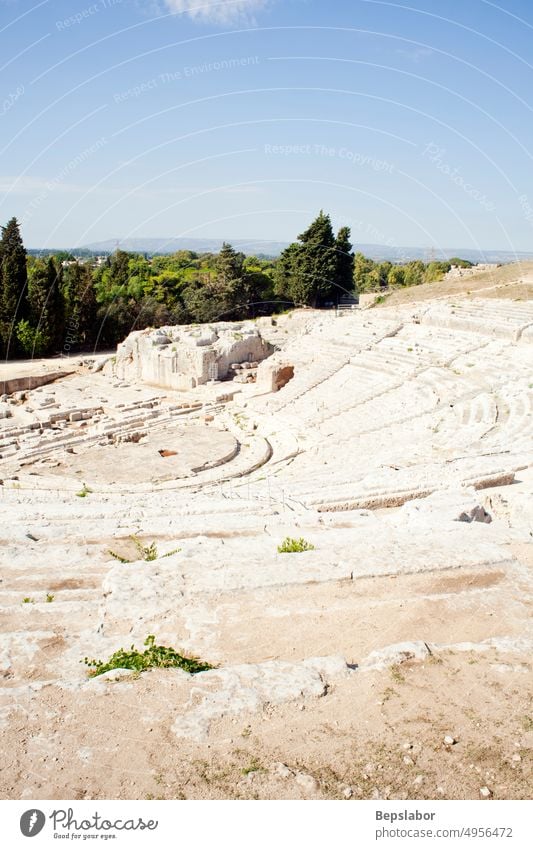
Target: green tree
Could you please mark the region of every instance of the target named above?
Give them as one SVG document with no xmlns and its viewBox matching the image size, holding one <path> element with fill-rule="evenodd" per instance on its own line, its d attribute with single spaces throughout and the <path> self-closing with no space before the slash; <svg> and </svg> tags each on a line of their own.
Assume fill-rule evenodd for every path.
<svg viewBox="0 0 533 849">
<path fill-rule="evenodd" d="M 96 293 L 91 268 L 85 263 L 76 263 L 64 267 L 62 274 L 62 291 L 65 307 L 65 315 L 62 350 L 66 353 L 92 343 L 96 340 L 98 331 L 97 322 L 97 312 Z"/>
<path fill-rule="evenodd" d="M 23 244 L 17 219 L 13 217 L 2 229 L 0 241 L 0 344 L 2 355 L 7 356 L 16 352 L 16 343 L 13 331 L 18 321 L 30 319 L 30 307 L 28 302 L 26 252 Z"/>
<path fill-rule="evenodd" d="M 387 288 L 388 284 L 388 277 L 391 270 L 393 266 L 390 261 L 386 260 L 378 264 L 379 286 L 382 289 Z"/>
<path fill-rule="evenodd" d="M 140 255 L 130 255 L 127 266 L 127 279 L 126 290 L 127 294 L 136 300 L 140 300 L 146 295 L 152 293 L 152 270 L 149 261 Z"/>
<path fill-rule="evenodd" d="M 211 288 L 210 298 L 216 297 L 219 306 L 221 318 L 226 319 L 233 317 L 237 319 L 246 319 L 262 312 L 261 304 L 267 299 L 271 304 L 272 296 L 272 280 L 270 276 L 262 271 L 262 267 L 268 267 L 268 263 L 263 262 L 254 257 L 245 257 L 244 253 L 235 251 L 231 245 L 224 243 L 215 263 L 216 280 Z M 204 289 L 204 295 L 208 295 L 210 288 Z"/>
<path fill-rule="evenodd" d="M 60 286 L 60 273 L 51 255 L 47 260 L 38 260 L 30 266 L 28 280 L 28 290 L 30 306 L 31 324 L 34 329 L 39 332 L 39 350 L 34 353 L 48 353 L 56 349 L 60 342 L 64 325 L 64 301 Z"/>
<path fill-rule="evenodd" d="M 454 257 L 449 259 L 449 266 L 453 265 L 462 268 L 472 268 L 474 264 L 468 260 L 462 259 L 458 257 Z"/>
<path fill-rule="evenodd" d="M 354 256 L 350 239 L 350 227 L 343 227 L 339 229 L 335 242 L 336 262 L 336 267 L 335 284 L 337 288 L 337 298 L 347 293 L 352 293 L 354 289 Z"/>
<path fill-rule="evenodd" d="M 236 313 L 239 318 L 253 318 L 260 314 L 264 314 L 264 306 L 267 306 L 267 312 L 271 311 L 274 295 L 272 288 L 272 280 L 270 276 L 260 271 L 250 271 L 244 272 L 238 284 L 234 287 L 232 295 Z"/>
<path fill-rule="evenodd" d="M 221 289 L 231 290 L 243 275 L 243 268 L 245 256 L 242 252 L 237 252 L 229 243 L 224 242 L 221 250 L 215 262 L 215 266 L 217 277 L 217 281 Z"/>
<path fill-rule="evenodd" d="M 47 352 L 47 341 L 41 331 L 37 328 L 31 325 L 27 319 L 23 319 L 17 323 L 16 330 L 16 337 L 22 351 L 26 356 L 31 357 L 39 356 Z"/>
<path fill-rule="evenodd" d="M 428 264 L 425 269 L 423 282 L 428 283 L 434 282 L 442 279 L 446 273 L 450 270 L 451 266 L 450 263 L 438 261 L 435 261 Z"/>
<path fill-rule="evenodd" d="M 289 298 L 291 291 L 293 280 L 296 274 L 297 267 L 303 247 L 297 243 L 292 243 L 282 252 L 276 264 L 274 271 L 274 291 L 277 296 L 284 298 Z"/>
<path fill-rule="evenodd" d="M 298 236 L 299 243 L 293 243 L 282 253 L 276 272 L 275 290 L 278 295 L 289 297 L 293 303 L 315 307 L 335 297 L 338 268 L 335 247 L 335 239 L 329 215 L 320 210 L 319 215 L 303 233 Z"/>
<path fill-rule="evenodd" d="M 183 269 L 194 266 L 198 267 L 198 254 L 192 251 L 185 250 L 181 250 L 169 255 L 163 255 L 153 256 L 151 264 L 152 270 L 155 275 L 168 271 L 171 272 L 178 272 Z"/>
<path fill-rule="evenodd" d="M 124 340 L 132 330 L 149 326 L 149 321 L 144 325 L 141 321 L 137 327 L 136 324 L 140 309 L 134 300 L 120 295 L 98 307 L 96 319 L 97 329 L 96 343 L 98 347 L 111 347 Z"/>
<path fill-rule="evenodd" d="M 75 256 L 71 252 L 63 250 L 64 251 L 56 251 L 53 255 L 54 260 L 58 265 L 65 261 L 75 261 Z"/>
<path fill-rule="evenodd" d="M 353 274 L 356 291 L 362 292 L 371 291 L 377 284 L 379 287 L 379 279 L 377 279 L 375 274 L 371 276 L 375 268 L 376 264 L 372 259 L 365 256 L 360 252 L 356 252 L 354 259 L 354 270 Z"/>
<path fill-rule="evenodd" d="M 404 268 L 399 265 L 393 265 L 389 271 L 388 276 L 388 285 L 391 287 L 401 287 L 405 285 L 405 275 Z"/>
<path fill-rule="evenodd" d="M 405 286 L 419 285 L 424 281 L 425 267 L 424 263 L 420 260 L 413 260 L 405 266 L 404 276 Z"/>
<path fill-rule="evenodd" d="M 117 249 L 117 251 L 112 255 L 110 263 L 110 277 L 114 286 L 127 286 L 130 275 L 130 259 L 131 255 L 125 251 Z"/>
<path fill-rule="evenodd" d="M 183 303 L 187 314 L 191 321 L 203 323 L 227 319 L 232 306 L 228 301 L 227 293 L 221 290 L 215 285 L 196 280 L 183 289 Z"/>
</svg>

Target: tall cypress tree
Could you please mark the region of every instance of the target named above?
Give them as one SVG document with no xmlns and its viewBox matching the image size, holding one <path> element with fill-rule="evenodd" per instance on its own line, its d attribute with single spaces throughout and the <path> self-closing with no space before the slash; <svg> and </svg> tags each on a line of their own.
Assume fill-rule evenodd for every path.
<svg viewBox="0 0 533 849">
<path fill-rule="evenodd" d="M 237 251 L 229 244 L 224 242 L 216 260 L 215 266 L 217 274 L 217 281 L 221 288 L 232 289 L 236 282 L 239 281 L 243 274 L 243 265 L 245 257 L 243 253 Z"/>
<path fill-rule="evenodd" d="M 17 219 L 13 217 L 2 229 L 0 241 L 0 339 L 2 355 L 6 357 L 17 352 L 14 329 L 19 321 L 29 317 L 30 311 L 27 288 L 26 252 L 23 244 Z"/>
<path fill-rule="evenodd" d="M 289 245 L 281 254 L 276 264 L 274 274 L 274 291 L 276 295 L 282 298 L 286 298 L 296 303 L 306 304 L 307 290 L 304 284 L 303 290 L 300 290 L 298 268 L 302 258 L 303 252 L 303 246 L 296 242 Z"/>
<path fill-rule="evenodd" d="M 352 251 L 352 245 L 350 241 L 350 227 L 341 227 L 338 232 L 335 242 L 336 262 L 336 274 L 335 279 L 337 290 L 337 298 L 348 293 L 353 293 L 354 289 L 354 255 Z"/>
<path fill-rule="evenodd" d="M 335 239 L 330 217 L 321 210 L 319 214 L 307 230 L 298 237 L 304 246 L 303 259 L 300 269 L 303 285 L 307 286 L 309 293 L 309 302 L 312 306 L 316 306 L 330 299 L 335 294 L 336 268 Z"/>
<path fill-rule="evenodd" d="M 276 278 L 276 292 L 280 295 L 286 295 L 295 303 L 315 307 L 335 297 L 337 273 L 336 244 L 330 217 L 321 210 L 318 216 L 307 229 L 298 238 L 300 243 L 293 243 L 281 255 Z"/>
<path fill-rule="evenodd" d="M 30 272 L 28 286 L 31 315 L 31 323 L 35 330 L 39 331 L 41 343 L 44 352 L 49 352 L 55 349 L 60 342 L 64 323 L 64 306 L 63 299 L 60 289 L 60 274 L 53 258 L 49 257 L 47 261 L 39 260 L 34 264 Z"/>
<path fill-rule="evenodd" d="M 61 289 L 65 305 L 64 334 L 63 345 L 65 353 L 94 342 L 98 334 L 96 292 L 93 278 L 90 268 L 84 264 L 77 263 L 66 266 L 62 275 Z M 126 322 L 126 327 L 131 327 L 131 320 L 129 315 Z"/>
<path fill-rule="evenodd" d="M 224 241 L 221 250 L 215 260 L 216 280 L 208 299 L 218 301 L 220 319 L 238 318 L 241 314 L 242 306 L 247 301 L 246 282 L 246 274 L 244 268 L 245 254 L 237 251 L 229 244 Z"/>
</svg>

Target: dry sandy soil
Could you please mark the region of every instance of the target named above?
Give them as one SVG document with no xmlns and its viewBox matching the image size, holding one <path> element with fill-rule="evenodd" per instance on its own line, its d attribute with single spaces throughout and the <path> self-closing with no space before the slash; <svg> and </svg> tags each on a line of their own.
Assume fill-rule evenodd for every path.
<svg viewBox="0 0 533 849">
<path fill-rule="evenodd" d="M 263 392 L 259 384 L 235 385 L 235 400 L 220 400 L 229 384 L 214 384 L 186 393 L 119 380 L 95 370 L 102 362 L 73 361 L 73 374 L 0 401 L 0 490 L 3 522 L 0 531 L 0 728 L 4 758 L 0 787 L 2 798 L 246 798 L 522 799 L 530 795 L 533 734 L 532 685 L 533 449 L 533 304 L 527 301 L 531 271 L 509 266 L 488 277 L 396 293 L 380 308 L 342 316 L 304 311 L 259 324 L 281 360 L 294 366 L 294 378 L 278 392 Z M 181 670 L 115 671 L 90 679 L 83 658 L 106 659 L 120 647 L 141 649 L 149 633 L 159 642 L 206 660 L 216 668 L 191 676 Z M 285 555 L 277 547 L 286 536 L 305 539 L 313 549 Z M 25 377 L 23 364 L 1 379 Z"/>
</svg>

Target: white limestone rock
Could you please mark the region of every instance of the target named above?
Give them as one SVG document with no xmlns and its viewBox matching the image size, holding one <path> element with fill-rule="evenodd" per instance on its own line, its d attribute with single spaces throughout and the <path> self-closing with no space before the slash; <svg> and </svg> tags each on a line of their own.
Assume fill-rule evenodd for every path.
<svg viewBox="0 0 533 849">
<path fill-rule="evenodd" d="M 196 705 L 175 719 L 172 730 L 177 737 L 191 738 L 200 741 L 207 737 L 210 725 L 214 720 L 248 711 L 260 711 L 266 704 L 277 705 L 298 699 L 320 698 L 327 693 L 327 682 L 313 665 L 313 658 L 303 663 L 292 663 L 281 661 L 270 661 L 259 664 L 233 666 L 196 674 L 190 702 Z M 319 666 L 328 666 L 326 658 L 315 659 Z M 334 660 L 333 666 L 338 669 L 338 659 Z"/>
<path fill-rule="evenodd" d="M 419 661 L 426 660 L 430 657 L 430 650 L 425 642 L 417 641 L 415 642 L 407 642 L 395 644 L 376 651 L 371 652 L 359 666 L 358 669 L 362 671 L 382 670 L 394 665 L 401 664 L 413 660 Z"/>
<path fill-rule="evenodd" d="M 456 521 L 469 523 L 473 521 L 489 524 L 493 520 L 481 503 L 480 495 L 471 487 L 439 490 L 427 497 L 406 502 L 400 509 L 398 515 L 398 524 L 405 522 L 411 525 L 416 525 L 422 527 L 449 526 L 449 522 Z"/>
<path fill-rule="evenodd" d="M 138 381 L 179 390 L 187 390 L 206 383 L 213 378 L 220 379 L 226 378 L 232 364 L 263 360 L 272 353 L 273 347 L 261 335 L 254 323 L 248 322 L 233 324 L 222 322 L 202 327 L 190 326 L 179 326 L 132 332 L 118 347 L 116 357 L 110 359 L 103 368 L 104 374 L 123 380 Z"/>
</svg>

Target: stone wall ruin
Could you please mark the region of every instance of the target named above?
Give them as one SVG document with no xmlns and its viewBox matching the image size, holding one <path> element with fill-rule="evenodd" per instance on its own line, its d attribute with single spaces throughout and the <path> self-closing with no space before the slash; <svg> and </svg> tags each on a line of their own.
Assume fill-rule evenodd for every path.
<svg viewBox="0 0 533 849">
<path fill-rule="evenodd" d="M 275 348 L 262 337 L 254 322 L 239 322 L 194 326 L 178 326 L 132 332 L 117 348 L 117 355 L 106 364 L 103 372 L 120 380 L 137 381 L 181 391 L 192 389 L 211 380 L 224 380 L 234 376 L 238 365 L 252 363 L 256 366 L 272 354 Z"/>
</svg>

